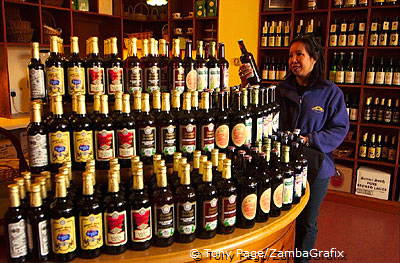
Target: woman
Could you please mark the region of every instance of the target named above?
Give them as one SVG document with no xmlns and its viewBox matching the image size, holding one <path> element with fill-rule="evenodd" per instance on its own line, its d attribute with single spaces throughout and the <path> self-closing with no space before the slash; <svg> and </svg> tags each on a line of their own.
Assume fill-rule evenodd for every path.
<svg viewBox="0 0 400 263">
<path fill-rule="evenodd" d="M 349 129 L 349 119 L 345 104 L 343 92 L 333 82 L 323 79 L 324 61 L 322 49 L 312 36 L 306 36 L 293 40 L 290 45 L 289 58 L 289 71 L 284 81 L 277 86 L 280 106 L 280 129 L 284 131 L 297 129 L 301 129 L 301 135 L 306 144 L 322 152 L 325 155 L 315 180 L 310 183 L 310 200 L 296 221 L 296 249 L 304 251 L 310 251 L 314 245 L 317 233 L 317 218 L 321 204 L 326 194 L 330 177 L 335 174 L 334 161 L 331 154 L 342 142 Z M 252 68 L 245 64 L 240 67 L 239 72 L 243 86 L 247 85 L 247 78 L 252 76 Z M 307 259 L 296 258 L 295 262 L 308 262 Z"/>
</svg>

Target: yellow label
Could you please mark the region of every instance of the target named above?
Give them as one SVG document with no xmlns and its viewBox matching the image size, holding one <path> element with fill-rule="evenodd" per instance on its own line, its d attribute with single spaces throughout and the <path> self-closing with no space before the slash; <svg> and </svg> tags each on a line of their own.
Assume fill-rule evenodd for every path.
<svg viewBox="0 0 400 263">
<path fill-rule="evenodd" d="M 311 109 L 314 111 L 319 112 L 324 112 L 324 109 L 320 106 L 315 106 Z"/>
<path fill-rule="evenodd" d="M 71 217 L 67 218 L 62 217 L 59 219 L 51 219 L 51 223 L 52 243 L 53 252 L 57 254 L 64 254 L 72 252 L 76 250 L 76 245 L 75 222 L 75 217 Z"/>
<path fill-rule="evenodd" d="M 99 248 L 103 246 L 103 231 L 102 216 L 100 212 L 99 214 L 95 215 L 91 214 L 88 216 L 79 216 L 80 234 L 80 240 L 81 248 L 85 250 L 90 250 Z"/>
<path fill-rule="evenodd" d="M 359 155 L 360 157 L 365 158 L 367 155 L 367 147 L 365 146 L 360 146 Z"/>
<path fill-rule="evenodd" d="M 91 131 L 81 130 L 83 131 L 79 131 L 73 132 L 74 146 L 74 157 L 76 162 L 85 162 L 90 159 L 93 159 L 93 132 Z"/>
<path fill-rule="evenodd" d="M 51 163 L 55 163 L 62 164 L 62 163 L 71 161 L 70 142 L 70 134 L 68 131 L 60 132 L 62 131 L 58 131 L 54 133 L 49 133 L 50 155 L 50 159 Z"/>
<path fill-rule="evenodd" d="M 61 67 L 57 67 L 53 66 L 49 68 L 46 68 L 46 81 L 48 90 L 48 94 L 51 96 L 56 95 L 63 95 L 65 94 L 64 81 L 64 69 Z"/>
<path fill-rule="evenodd" d="M 75 66 L 75 67 L 68 68 L 67 72 L 68 78 L 68 91 L 70 95 L 75 94 L 85 94 L 85 70 L 84 68 Z"/>
</svg>

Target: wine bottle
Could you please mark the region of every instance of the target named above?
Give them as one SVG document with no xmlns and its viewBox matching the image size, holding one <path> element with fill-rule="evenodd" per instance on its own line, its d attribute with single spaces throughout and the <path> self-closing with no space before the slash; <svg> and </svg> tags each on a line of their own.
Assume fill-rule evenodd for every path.
<svg viewBox="0 0 400 263">
<path fill-rule="evenodd" d="M 281 168 L 283 175 L 283 193 L 282 210 L 289 210 L 292 206 L 293 201 L 294 185 L 294 172 L 290 164 L 290 146 L 286 145 L 282 145 L 282 157 Z"/>
<path fill-rule="evenodd" d="M 250 85 L 255 85 L 261 82 L 261 79 L 257 69 L 256 63 L 252 53 L 248 52 L 244 44 L 243 40 L 239 40 L 238 42 L 242 54 L 240 57 L 241 64 L 242 63 L 249 63 L 251 68 L 252 68 L 253 74 L 250 76 L 249 76 L 247 80 Z"/>
<path fill-rule="evenodd" d="M 233 102 L 232 104 L 233 106 L 229 113 L 230 127 L 231 134 L 230 139 L 230 145 L 232 145 L 238 147 L 242 147 L 244 144 L 246 140 L 246 128 L 245 123 L 246 115 L 242 110 L 241 95 L 242 95 L 241 91 L 235 91 L 233 94 Z"/>
<path fill-rule="evenodd" d="M 400 61 L 398 61 L 397 65 L 394 69 L 393 76 L 392 84 L 395 86 L 400 86 Z"/>
<path fill-rule="evenodd" d="M 174 39 L 173 42 L 173 56 L 170 61 L 170 75 L 169 75 L 171 82 L 171 90 L 177 90 L 181 95 L 184 91 L 185 87 L 185 71 L 183 66 L 183 62 L 180 56 L 180 40 L 178 39 Z"/>
<path fill-rule="evenodd" d="M 196 66 L 196 62 L 192 57 L 192 42 L 190 41 L 186 41 L 185 53 L 185 57 L 183 61 L 184 73 L 185 78 L 184 83 L 185 87 L 185 91 L 193 91 L 197 90 L 197 77 Z"/>
<path fill-rule="evenodd" d="M 398 99 L 396 99 L 395 103 L 395 107 L 393 108 L 392 119 L 393 124 L 398 125 L 400 122 L 400 100 Z"/>
<path fill-rule="evenodd" d="M 264 21 L 263 28 L 262 26 L 261 40 L 261 44 L 260 42 L 261 47 L 267 47 L 268 45 L 268 35 L 269 23 L 268 21 Z"/>
<path fill-rule="evenodd" d="M 84 61 L 80 58 L 79 54 L 79 50 L 78 37 L 70 37 L 71 45 L 71 55 L 68 60 L 66 64 L 67 72 L 67 87 L 69 96 L 76 95 L 80 94 L 85 95 L 86 91 L 85 74 L 85 70 Z"/>
<path fill-rule="evenodd" d="M 365 83 L 368 85 L 373 85 L 375 82 L 376 69 L 375 64 L 375 57 L 373 56 L 370 61 L 370 63 L 368 67 L 367 66 L 366 78 Z"/>
<path fill-rule="evenodd" d="M 230 135 L 229 128 L 229 119 L 228 115 L 229 109 L 229 97 L 228 95 L 229 93 L 225 91 L 222 91 L 218 93 L 218 111 L 215 118 L 215 145 L 217 149 L 221 152 L 225 152 L 229 144 Z"/>
<path fill-rule="evenodd" d="M 228 90 L 229 88 L 229 62 L 226 60 L 225 55 L 225 44 L 223 43 L 219 43 L 218 50 L 218 63 L 220 74 L 220 85 L 219 83 L 220 90 Z"/>
<path fill-rule="evenodd" d="M 392 136 L 391 144 L 389 148 L 388 149 L 388 158 L 387 158 L 389 162 L 395 162 L 396 158 L 396 152 L 397 154 L 396 147 L 396 137 L 398 136 Z"/>
<path fill-rule="evenodd" d="M 393 123 L 392 122 L 392 118 L 393 114 L 392 107 L 392 99 L 389 98 L 387 102 L 387 104 L 384 110 L 383 117 L 383 122 L 387 124 Z"/>
<path fill-rule="evenodd" d="M 73 165 L 74 169 L 82 171 L 85 169 L 86 162 L 91 159 L 94 159 L 93 138 L 93 128 L 91 120 L 86 116 L 85 95 L 78 95 L 78 106 L 77 113 L 75 117 L 71 122 L 73 138 Z"/>
<path fill-rule="evenodd" d="M 368 132 L 364 133 L 362 141 L 360 144 L 359 149 L 359 158 L 363 159 L 367 158 L 367 143 L 368 133 L 366 133 Z"/>
<path fill-rule="evenodd" d="M 40 60 L 39 49 L 39 42 L 32 42 L 32 56 L 28 66 L 29 73 L 28 78 L 29 76 L 29 80 L 30 94 L 31 100 L 39 100 L 42 102 L 46 102 L 47 98 L 47 92 L 45 84 L 45 77 L 44 66 Z"/>
<path fill-rule="evenodd" d="M 377 137 L 377 140 L 375 150 L 375 160 L 381 160 L 382 158 L 382 135 L 379 134 Z"/>
<path fill-rule="evenodd" d="M 348 62 L 345 68 L 345 78 L 344 83 L 349 84 L 354 84 L 355 82 L 355 63 L 354 52 L 350 52 L 350 57 L 348 58 Z"/>
<path fill-rule="evenodd" d="M 388 19 L 386 18 L 385 17 L 382 25 L 382 29 L 379 34 L 379 38 L 378 43 L 379 46 L 387 46 L 388 44 L 389 29 L 390 23 Z"/>
<path fill-rule="evenodd" d="M 197 132 L 198 132 L 195 118 L 193 113 L 191 110 L 191 95 L 188 91 L 183 94 L 183 109 L 177 117 L 179 125 L 178 134 L 179 146 L 179 150 L 184 157 L 190 158 L 192 154 L 196 148 Z"/>
<path fill-rule="evenodd" d="M 156 52 L 157 52 L 155 40 L 156 39 L 152 38 L 150 40 L 150 54 L 144 61 L 144 91 L 150 93 L 155 90 L 160 90 L 160 69 L 157 57 L 156 56 Z M 145 52 L 144 52 L 146 55 L 146 51 L 147 41 L 144 41 L 144 46 Z"/>
<path fill-rule="evenodd" d="M 384 85 L 391 86 L 393 82 L 394 69 L 393 62 L 393 57 L 391 57 L 389 61 L 389 62 L 385 68 L 384 79 Z"/>
<path fill-rule="evenodd" d="M 275 29 L 276 25 L 274 24 L 277 22 L 273 21 L 272 20 L 271 25 L 269 28 L 268 37 L 268 46 L 271 47 L 275 47 Z"/>
<path fill-rule="evenodd" d="M 28 242 L 26 226 L 27 221 L 26 214 L 23 209 L 21 205 L 19 191 L 19 186 L 16 184 L 8 184 L 9 200 L 10 203 L 8 208 L 4 217 L 5 221 L 6 231 L 6 235 L 8 238 L 7 246 L 9 251 L 8 258 L 9 262 L 23 262 L 27 261 L 28 255 Z"/>
<path fill-rule="evenodd" d="M 290 43 L 290 23 L 291 22 L 287 21 L 284 28 L 284 47 L 288 47 Z"/>
<path fill-rule="evenodd" d="M 375 79 L 374 84 L 379 85 L 383 85 L 384 83 L 385 76 L 385 72 L 384 57 L 381 57 L 380 62 L 376 70 Z"/>
<path fill-rule="evenodd" d="M 357 46 L 362 47 L 364 46 L 365 32 L 365 23 L 363 20 L 361 23 L 360 21 L 358 25 L 357 42 Z"/>
<path fill-rule="evenodd" d="M 271 152 L 272 170 L 273 176 L 271 179 L 271 204 L 270 217 L 278 217 L 281 213 L 282 204 L 283 198 L 283 175 L 281 169 L 279 169 L 279 153 L 277 149 L 273 149 Z"/>
<path fill-rule="evenodd" d="M 105 94 L 105 76 L 104 63 L 101 58 L 99 54 L 98 41 L 98 37 L 92 37 L 87 44 L 90 46 L 90 53 L 86 59 L 87 93 L 89 96 L 89 101 L 93 101 L 93 95 L 98 94 L 96 95 L 101 95 Z"/>
<path fill-rule="evenodd" d="M 170 62 L 169 55 L 169 43 L 164 39 L 160 39 L 159 42 L 159 54 L 158 61 L 160 69 L 160 87 L 162 92 L 169 92 L 170 90 L 169 84 L 170 86 L 169 69 Z"/>
<path fill-rule="evenodd" d="M 336 47 L 338 43 L 338 27 L 337 23 L 336 18 L 335 18 L 333 23 L 330 25 L 329 46 L 334 47 Z"/>
<path fill-rule="evenodd" d="M 335 77 L 335 83 L 343 84 L 345 80 L 344 60 L 345 53 L 344 52 L 340 52 L 340 56 L 338 60 L 337 65 Z"/>
<path fill-rule="evenodd" d="M 129 38 L 128 52 L 128 56 L 124 62 L 125 89 L 126 92 L 132 95 L 136 91 L 142 91 L 143 85 L 143 74 L 142 69 L 140 66 L 140 60 L 137 55 L 137 38 Z"/>
<path fill-rule="evenodd" d="M 349 25 L 347 41 L 347 46 L 352 46 L 350 47 L 356 46 L 356 40 L 357 36 L 356 29 L 357 31 L 356 23 L 356 19 L 354 18 Z M 356 5 L 355 4 L 355 0 L 353 0 L 354 2 L 352 4 Z"/>
<path fill-rule="evenodd" d="M 279 21 L 276 27 L 275 40 L 275 47 L 282 47 L 282 21 Z"/>
<path fill-rule="evenodd" d="M 378 44 L 378 37 L 379 39 L 378 30 L 378 23 L 375 19 L 371 24 L 370 33 L 369 45 L 372 46 L 377 46 Z"/>
<path fill-rule="evenodd" d="M 338 55 L 338 54 L 339 53 L 335 52 L 334 51 L 333 56 L 329 71 L 329 80 L 333 82 L 335 82 L 337 69 Z"/>
<path fill-rule="evenodd" d="M 129 244 L 131 249 L 136 250 L 144 250 L 150 247 L 151 241 L 153 235 L 152 230 L 152 219 L 151 202 L 147 192 L 144 188 L 143 177 L 143 169 L 139 168 L 133 176 L 133 182 L 132 191 L 129 197 L 130 225 L 131 232 Z"/>
<path fill-rule="evenodd" d="M 347 29 L 348 25 L 345 19 L 344 18 L 340 24 L 340 30 L 338 40 L 338 46 L 346 46 L 347 42 Z"/>
<path fill-rule="evenodd" d="M 156 120 L 157 133 L 158 137 L 157 142 L 157 152 L 161 153 L 167 164 L 171 164 L 172 162 L 174 152 L 175 154 L 177 141 L 176 140 L 176 123 L 175 119 L 171 113 L 170 106 L 170 93 L 162 92 L 162 105 L 161 112 L 158 116 Z"/>
<path fill-rule="evenodd" d="M 58 48 L 58 40 L 57 36 L 51 36 L 50 41 L 50 55 L 47 59 L 45 63 L 46 81 L 46 86 L 47 92 L 49 96 L 65 96 L 64 73 L 64 64 L 60 57 L 60 51 Z"/>
<path fill-rule="evenodd" d="M 196 57 L 196 61 L 197 81 L 197 89 L 198 91 L 202 91 L 208 88 L 208 70 L 204 56 L 203 41 L 198 41 L 197 46 Z"/>
<path fill-rule="evenodd" d="M 264 109 L 260 108 L 259 99 L 260 95 L 259 90 L 260 92 L 259 87 L 255 86 L 251 91 L 250 97 L 251 99 L 250 108 L 250 112 L 252 119 L 252 131 L 252 144 L 255 145 L 260 144 L 262 143 L 263 135 L 263 110 Z"/>
<path fill-rule="evenodd" d="M 106 64 L 106 83 L 107 93 L 109 96 L 110 100 L 113 100 L 116 92 L 124 92 L 124 86 L 123 65 L 121 60 L 122 59 L 118 57 L 117 38 L 113 36 L 110 40 L 110 51 L 109 49 L 110 54 Z"/>
<path fill-rule="evenodd" d="M 364 121 L 369 122 L 371 121 L 371 105 L 372 97 L 368 97 L 365 104 L 364 108 L 363 119 Z"/>
<path fill-rule="evenodd" d="M 208 89 L 210 90 L 214 90 L 219 91 L 220 87 L 220 71 L 219 62 L 217 58 L 216 57 L 216 44 L 215 40 L 210 42 L 209 51 L 209 58 L 206 64 L 206 65 L 208 69 Z"/>
<path fill-rule="evenodd" d="M 398 18 L 394 20 L 392 20 L 391 25 L 391 27 L 389 39 L 389 46 L 398 46 L 399 44 L 399 32 L 400 34 L 399 27 L 399 22 Z"/>
<path fill-rule="evenodd" d="M 252 118 L 251 113 L 248 106 L 249 98 L 249 93 L 248 89 L 241 89 L 242 95 L 242 111 L 245 115 L 245 119 L 244 122 L 246 129 L 246 134 L 245 145 L 252 145 L 250 144 L 254 141 L 252 139 L 253 122 Z"/>
</svg>

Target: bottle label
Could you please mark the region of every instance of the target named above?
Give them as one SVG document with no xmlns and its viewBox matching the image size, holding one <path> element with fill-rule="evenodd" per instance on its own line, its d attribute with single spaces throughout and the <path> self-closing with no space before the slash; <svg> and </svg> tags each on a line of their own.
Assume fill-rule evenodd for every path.
<svg viewBox="0 0 400 263">
<path fill-rule="evenodd" d="M 386 110 L 384 114 L 384 122 L 386 123 L 390 123 L 392 120 L 392 111 L 390 110 Z"/>
<path fill-rule="evenodd" d="M 51 67 L 47 67 L 46 70 L 46 76 L 48 92 L 49 96 L 60 95 L 64 95 L 65 93 L 64 80 L 64 69 L 61 67 L 57 67 L 53 66 Z"/>
<path fill-rule="evenodd" d="M 391 46 L 397 46 L 399 43 L 399 34 L 397 33 L 393 33 L 390 35 L 390 39 L 389 44 Z"/>
<path fill-rule="evenodd" d="M 376 75 L 375 80 L 375 84 L 382 84 L 384 83 L 384 79 L 385 73 L 383 72 L 377 72 Z"/>
<path fill-rule="evenodd" d="M 197 68 L 197 90 L 199 91 L 203 91 L 203 90 L 208 88 L 208 68 L 204 67 L 200 67 L 202 68 Z"/>
<path fill-rule="evenodd" d="M 169 125 L 169 126 L 161 128 L 161 132 L 160 136 L 161 140 L 161 150 L 164 155 L 173 155 L 176 151 L 176 126 L 174 125 Z"/>
<path fill-rule="evenodd" d="M 375 72 L 367 72 L 366 77 L 366 84 L 367 84 L 371 85 L 374 84 L 375 78 Z"/>
<path fill-rule="evenodd" d="M 151 207 L 150 207 L 145 208 L 143 207 L 138 210 L 132 210 L 131 213 L 131 230 L 132 228 L 131 236 L 131 240 L 134 242 L 145 242 L 152 239 L 152 232 L 151 211 Z"/>
<path fill-rule="evenodd" d="M 268 46 L 270 47 L 274 47 L 275 45 L 275 36 L 274 38 L 271 34 L 271 36 L 269 36 L 268 41 Z"/>
<path fill-rule="evenodd" d="M 391 161 L 395 161 L 396 157 L 396 150 L 394 149 L 389 149 L 388 154 L 388 160 Z"/>
<path fill-rule="evenodd" d="M 383 146 L 382 148 L 382 152 L 381 153 L 382 159 L 388 159 L 389 150 L 388 147 Z"/>
<path fill-rule="evenodd" d="M 387 85 L 392 85 L 393 73 L 394 72 L 386 72 L 385 75 L 384 80 L 384 84 Z"/>
<path fill-rule="evenodd" d="M 377 46 L 378 42 L 378 34 L 376 33 L 372 33 L 370 37 L 370 46 Z"/>
<path fill-rule="evenodd" d="M 117 92 L 123 92 L 123 69 L 120 67 L 114 67 L 112 68 L 108 68 L 107 70 L 108 90 L 108 94 L 114 94 Z"/>
<path fill-rule="evenodd" d="M 340 34 L 339 37 L 338 45 L 341 46 L 346 46 L 347 35 L 343 34 Z"/>
<path fill-rule="evenodd" d="M 264 80 L 268 80 L 268 70 L 264 69 L 262 71 L 262 79 Z"/>
<path fill-rule="evenodd" d="M 387 44 L 387 40 L 388 36 L 387 33 L 381 33 L 381 35 L 379 37 L 379 45 L 382 46 L 386 46 Z"/>
<path fill-rule="evenodd" d="M 274 191 L 273 196 L 273 200 L 274 204 L 277 208 L 281 208 L 282 207 L 283 191 L 283 184 L 280 184 Z"/>
<path fill-rule="evenodd" d="M 105 212 L 104 215 L 105 235 L 106 233 L 105 240 L 105 244 L 108 246 L 119 246 L 123 245 L 127 243 L 127 226 L 126 211 L 119 212 L 115 211 L 116 212 L 109 213 Z"/>
<path fill-rule="evenodd" d="M 215 140 L 214 133 L 214 124 L 212 123 L 208 123 L 210 124 L 204 125 L 201 128 L 201 150 L 205 151 L 206 152 L 211 152 L 212 149 L 214 149 L 214 144 Z"/>
<path fill-rule="evenodd" d="M 78 162 L 85 162 L 89 160 L 89 159 L 93 159 L 93 132 L 91 131 L 81 130 L 83 131 L 74 131 L 73 133 L 74 145 L 74 153 L 75 161 Z"/>
<path fill-rule="evenodd" d="M 125 128 L 121 130 L 117 130 L 118 142 L 118 158 L 123 159 L 129 159 L 135 155 L 136 155 L 136 145 L 135 140 L 136 142 L 135 130 L 133 129 L 129 129 Z"/>
<path fill-rule="evenodd" d="M 196 126 L 191 124 L 187 124 L 189 125 L 181 125 L 179 126 L 181 138 L 180 139 L 180 150 L 184 153 L 193 153 L 196 148 Z"/>
<path fill-rule="evenodd" d="M 286 71 L 284 70 L 279 70 L 278 73 L 278 80 L 284 80 L 286 76 Z"/>
<path fill-rule="evenodd" d="M 184 91 L 185 77 L 184 73 L 184 69 L 183 67 L 179 67 L 174 69 L 173 68 L 172 77 L 173 77 L 172 82 L 172 89 L 174 90 L 178 90 L 181 95 Z"/>
<path fill-rule="evenodd" d="M 96 67 L 95 65 L 95 67 L 87 69 L 88 83 L 88 92 L 90 95 L 99 94 L 103 94 L 105 93 L 104 80 L 104 68 Z"/>
<path fill-rule="evenodd" d="M 357 46 L 364 46 L 364 36 L 365 38 L 364 34 L 360 33 L 357 35 Z"/>
<path fill-rule="evenodd" d="M 353 71 L 346 71 L 345 74 L 345 83 L 353 84 L 355 81 L 355 72 Z"/>
<path fill-rule="evenodd" d="M 103 246 L 103 235 L 102 214 L 100 213 L 95 215 L 91 214 L 88 216 L 79 216 L 80 235 L 80 239 L 81 249 L 86 250 L 91 250 L 99 248 Z"/>
<path fill-rule="evenodd" d="M 32 227 L 28 219 L 26 227 L 28 240 L 28 248 L 29 252 L 32 252 L 33 248 L 33 238 Z"/>
<path fill-rule="evenodd" d="M 263 47 L 267 47 L 267 44 L 268 38 L 265 36 L 264 35 L 261 39 L 261 46 Z"/>
<path fill-rule="evenodd" d="M 85 70 L 83 67 L 79 67 L 75 66 L 76 67 L 71 67 L 67 69 L 68 87 L 68 91 L 70 95 L 77 94 L 84 94 L 86 93 L 85 88 Z"/>
<path fill-rule="evenodd" d="M 218 221 L 218 199 L 216 198 L 211 199 L 213 200 L 204 201 L 203 204 L 203 213 L 204 217 L 202 221 L 203 221 L 203 229 L 207 231 L 212 231 L 216 229 Z"/>
<path fill-rule="evenodd" d="M 32 167 L 40 167 L 47 166 L 48 164 L 47 140 L 46 135 L 45 134 L 37 134 L 36 135 L 28 136 L 29 156 L 29 165 Z"/>
<path fill-rule="evenodd" d="M 141 156 L 145 157 L 149 157 L 153 156 L 156 152 L 156 127 L 147 126 L 139 129 L 139 144 L 140 150 L 139 152 Z"/>
<path fill-rule="evenodd" d="M 187 202 L 183 203 L 178 203 L 177 210 L 177 230 L 180 234 L 184 234 L 187 235 L 195 233 L 196 229 L 196 202 Z"/>
<path fill-rule="evenodd" d="M 308 170 L 308 165 L 306 165 L 302 167 L 302 171 L 303 179 L 302 183 L 303 185 L 303 189 L 306 189 L 307 184 Z"/>
<path fill-rule="evenodd" d="M 186 84 L 188 91 L 195 91 L 197 88 L 197 71 L 195 69 L 191 69 L 186 75 Z"/>
<path fill-rule="evenodd" d="M 45 256 L 49 254 L 50 247 L 49 238 L 50 233 L 49 232 L 49 222 L 50 221 L 46 220 L 38 223 L 39 243 L 40 254 L 41 256 Z M 33 245 L 32 228 L 30 224 L 28 224 L 28 237 L 30 238 L 29 245 L 30 250 L 32 250 L 33 249 Z"/>
<path fill-rule="evenodd" d="M 369 147 L 367 153 L 367 157 L 370 159 L 375 159 L 375 155 L 376 149 L 375 147 Z"/>
<path fill-rule="evenodd" d="M 263 133 L 263 123 L 264 121 L 262 117 L 258 118 L 257 117 L 256 123 L 257 121 L 256 128 L 256 140 L 260 142 L 262 141 Z"/>
<path fill-rule="evenodd" d="M 285 36 L 284 39 L 284 45 L 285 47 L 289 46 L 290 41 L 290 37 L 289 36 Z"/>
<path fill-rule="evenodd" d="M 70 133 L 67 131 L 64 132 L 58 131 L 54 133 L 49 133 L 50 155 L 50 162 L 53 164 L 57 163 L 58 164 L 62 164 L 62 163 L 71 161 L 70 142 Z"/>
<path fill-rule="evenodd" d="M 59 219 L 51 219 L 51 223 L 52 243 L 53 253 L 58 254 L 64 254 L 72 252 L 76 250 L 75 221 L 75 217 L 71 217 L 67 218 L 62 217 Z"/>
<path fill-rule="evenodd" d="M 382 148 L 380 147 L 376 147 L 375 154 L 376 159 L 377 159 L 381 158 Z"/>
<path fill-rule="evenodd" d="M 248 220 L 252 220 L 255 218 L 257 205 L 257 195 L 255 194 L 248 194 L 243 200 L 241 205 L 241 209 L 243 217 Z"/>
<path fill-rule="evenodd" d="M 400 72 L 394 72 L 393 77 L 393 79 L 392 84 L 395 85 L 400 85 Z"/>
<path fill-rule="evenodd" d="M 293 201 L 293 196 L 294 180 L 293 176 L 289 178 L 285 178 L 283 184 L 283 204 L 291 204 Z"/>
<path fill-rule="evenodd" d="M 355 78 L 354 82 L 357 83 L 361 83 L 362 72 L 360 71 L 356 71 L 355 74 Z"/>
<path fill-rule="evenodd" d="M 151 66 L 153 67 L 147 68 L 145 70 L 145 88 L 146 92 L 151 93 L 156 90 L 160 90 L 160 68 L 156 66 Z"/>
<path fill-rule="evenodd" d="M 9 224 L 8 227 L 10 256 L 12 259 L 21 257 L 26 256 L 28 252 L 27 243 L 27 239 L 25 221 L 26 220 L 22 219 L 18 222 Z"/>
<path fill-rule="evenodd" d="M 174 204 L 169 205 L 165 204 L 164 206 L 160 207 L 161 206 L 156 206 L 154 210 L 155 224 L 154 226 L 155 230 L 155 235 L 159 238 L 169 238 L 173 236 L 174 232 L 174 224 L 175 226 L 174 217 Z"/>
<path fill-rule="evenodd" d="M 208 84 L 209 84 L 208 89 L 213 90 L 218 90 L 220 87 L 220 69 L 217 67 L 213 68 L 209 68 L 208 77 L 209 75 Z"/>
<path fill-rule="evenodd" d="M 115 144 L 114 131 L 111 131 L 103 130 L 101 131 L 95 131 L 96 156 L 96 160 L 99 161 L 106 161 L 114 157 L 115 157 Z"/>
<path fill-rule="evenodd" d="M 220 88 L 222 89 L 226 89 L 229 88 L 229 69 L 225 66 L 220 69 L 221 77 L 220 76 L 221 80 L 221 84 Z"/>
<path fill-rule="evenodd" d="M 275 80 L 276 78 L 276 71 L 274 70 L 269 70 L 268 73 L 268 79 L 271 80 Z"/>
<path fill-rule="evenodd" d="M 225 149 L 229 144 L 229 126 L 225 124 L 221 125 L 215 130 L 215 143 L 219 149 Z"/>
<path fill-rule="evenodd" d="M 348 41 L 347 45 L 350 46 L 355 46 L 356 42 L 356 36 L 353 32 L 353 34 L 350 34 L 348 37 Z"/>
<path fill-rule="evenodd" d="M 246 127 L 244 123 L 237 123 L 232 129 L 231 135 L 232 139 L 233 142 L 236 147 L 240 147 L 245 143 L 247 136 L 247 131 Z"/>
<path fill-rule="evenodd" d="M 271 194 L 271 188 L 267 188 L 269 189 L 263 190 L 265 191 L 261 194 L 259 202 L 260 206 L 262 212 L 267 214 L 268 213 L 270 212 Z"/>
<path fill-rule="evenodd" d="M 222 203 L 221 210 L 219 214 L 220 218 L 220 223 L 225 227 L 227 227 L 234 226 L 236 222 L 236 204 L 237 196 L 235 195 L 231 195 L 228 197 L 223 197 L 221 201 Z"/>
<path fill-rule="evenodd" d="M 132 94 L 136 91 L 142 91 L 142 69 L 138 66 L 134 66 L 136 67 L 132 67 L 126 70 L 126 79 L 127 77 L 126 88 L 128 93 Z"/>
<path fill-rule="evenodd" d="M 367 154 L 367 147 L 365 146 L 360 146 L 359 152 L 359 156 L 363 158 L 366 158 Z"/>
<path fill-rule="evenodd" d="M 336 74 L 336 70 L 330 70 L 329 73 L 329 80 L 333 82 L 335 82 Z"/>
<path fill-rule="evenodd" d="M 344 83 L 345 72 L 343 71 L 336 71 L 335 78 L 335 82 L 338 83 Z"/>
<path fill-rule="evenodd" d="M 252 142 L 252 120 L 253 119 L 249 118 L 245 120 L 246 132 L 246 138 L 245 143 L 247 144 L 251 144 Z"/>
<path fill-rule="evenodd" d="M 29 72 L 29 79 L 30 83 L 31 97 L 34 98 L 46 98 L 45 85 L 44 73 L 43 69 L 30 69 Z"/>
<path fill-rule="evenodd" d="M 351 108 L 350 111 L 349 117 L 351 121 L 356 121 L 358 117 L 358 108 Z"/>
<path fill-rule="evenodd" d="M 277 35 L 275 38 L 275 47 L 281 47 L 281 44 L 282 40 L 281 35 Z"/>
<path fill-rule="evenodd" d="M 279 129 L 279 119 L 280 113 L 278 112 L 273 116 L 272 123 L 272 130 L 273 132 L 277 132 Z"/>
</svg>

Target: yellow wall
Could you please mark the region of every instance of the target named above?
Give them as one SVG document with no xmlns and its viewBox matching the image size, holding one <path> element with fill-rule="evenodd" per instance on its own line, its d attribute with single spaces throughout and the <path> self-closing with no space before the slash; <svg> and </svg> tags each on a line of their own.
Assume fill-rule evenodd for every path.
<svg viewBox="0 0 400 263">
<path fill-rule="evenodd" d="M 229 85 L 232 86 L 240 83 L 240 79 L 238 75 L 238 70 L 239 66 L 235 64 L 235 58 L 238 59 L 241 54 L 236 40 L 242 39 L 244 40 L 246 47 L 254 56 L 257 61 L 258 36 L 259 8 L 260 0 L 220 0 L 219 15 L 219 34 L 218 38 L 220 42 L 224 42 L 226 47 L 226 57 L 230 64 L 230 78 Z"/>
</svg>

